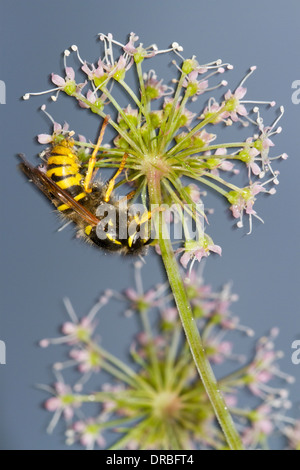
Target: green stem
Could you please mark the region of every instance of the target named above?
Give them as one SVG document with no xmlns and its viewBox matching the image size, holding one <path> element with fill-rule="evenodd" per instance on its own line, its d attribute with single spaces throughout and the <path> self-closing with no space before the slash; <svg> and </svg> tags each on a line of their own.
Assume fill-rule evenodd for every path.
<svg viewBox="0 0 300 470">
<path fill-rule="evenodd" d="M 198 176 L 200 177 L 195 177 L 196 180 L 203 183 L 204 184 L 212 188 L 216 191 L 218 192 L 225 197 L 226 197 L 227 193 L 228 192 L 224 190 L 210 181 L 205 179 L 205 178 Z M 205 176 L 207 176 L 206 174 Z"/>
<path fill-rule="evenodd" d="M 228 187 L 234 191 L 240 192 L 240 188 L 239 187 L 228 182 L 224 180 L 220 177 L 211 173 L 207 173 L 204 175 L 208 178 L 212 178 L 211 179 L 215 180 L 221 184 Z"/>
<path fill-rule="evenodd" d="M 148 131 L 147 134 L 148 141 L 147 143 L 151 150 L 152 151 L 153 151 L 153 147 L 155 134 L 154 130 L 152 127 L 150 116 L 150 110 L 151 110 L 149 101 L 146 94 L 145 85 L 142 72 L 142 66 L 140 62 L 136 64 L 136 69 L 140 86 L 141 101 L 142 103 L 143 109 L 143 113 L 146 119 L 147 127 Z"/>
<path fill-rule="evenodd" d="M 104 403 L 108 401 L 114 401 L 115 399 L 115 392 L 96 392 L 95 394 L 89 395 L 74 395 L 76 402 L 85 403 Z"/>
<path fill-rule="evenodd" d="M 119 450 L 125 447 L 127 443 L 131 440 L 134 440 L 136 435 L 143 435 L 144 432 L 145 434 L 148 428 L 149 430 L 149 418 L 146 418 L 134 427 L 124 436 L 112 445 L 108 450 Z"/>
<path fill-rule="evenodd" d="M 187 92 L 186 92 L 182 100 L 178 110 L 176 111 L 174 116 L 173 117 L 173 121 L 170 126 L 168 133 L 165 138 L 164 147 L 166 148 L 173 139 L 175 134 L 178 130 L 180 125 L 180 121 L 185 105 L 188 100 L 190 96 Z"/>
<path fill-rule="evenodd" d="M 166 360 L 165 371 L 165 382 L 166 388 L 171 388 L 173 381 L 177 379 L 173 376 L 175 362 L 181 336 L 181 331 L 180 324 L 176 325 L 174 329 L 171 343 L 168 352 Z"/>
<path fill-rule="evenodd" d="M 141 91 L 141 97 L 142 101 L 144 104 L 144 108 L 146 112 L 145 116 L 146 118 L 147 125 L 148 131 L 149 147 L 151 152 L 156 153 L 154 152 L 158 152 L 157 147 L 157 143 L 158 143 L 156 131 L 152 124 L 151 115 L 152 110 L 151 107 L 151 98 L 147 97 L 144 80 L 143 81 L 142 74 L 142 69 L 138 66 L 142 67 L 140 63 L 137 67 L 137 71 L 139 76 Z"/>
<path fill-rule="evenodd" d="M 249 373 L 249 369 L 251 365 L 251 363 L 235 371 L 234 372 L 227 375 L 220 380 L 220 383 L 225 384 L 229 384 L 231 385 L 232 380 L 236 381 L 237 380 L 245 385 L 245 383 L 243 379 L 243 376 L 248 374 Z"/>
<path fill-rule="evenodd" d="M 116 155 L 118 156 L 119 155 L 123 156 L 124 152 L 125 151 L 121 149 L 102 147 L 100 146 L 98 150 L 99 156 L 103 155 L 102 154 L 102 153 Z M 81 147 L 85 147 L 88 148 L 93 149 L 97 146 L 95 144 L 74 140 L 74 145 Z M 91 158 L 89 157 L 91 156 L 87 156 L 87 159 Z"/>
<path fill-rule="evenodd" d="M 103 429 L 114 428 L 118 426 L 119 426 L 130 423 L 135 420 L 136 420 L 136 417 L 130 417 L 128 418 L 122 418 L 106 422 L 99 424 L 99 428 Z"/>
<path fill-rule="evenodd" d="M 206 356 L 205 351 L 189 302 L 178 265 L 173 251 L 171 242 L 166 223 L 161 212 L 154 214 L 154 219 L 158 233 L 157 232 L 162 257 L 174 297 L 182 323 L 191 352 L 196 366 L 217 418 L 231 450 L 243 450 L 243 446 L 225 402 L 220 391 L 209 362 Z M 148 183 L 150 204 L 157 206 L 162 205 L 161 190 L 161 175 L 155 170 L 150 170 L 148 174 Z"/>
<path fill-rule="evenodd" d="M 142 105 L 140 101 L 133 91 L 124 80 L 120 80 L 119 83 L 126 91 L 130 96 L 138 107 L 142 114 L 145 115 L 145 113 Z"/>
<path fill-rule="evenodd" d="M 101 366 L 103 370 L 104 370 L 110 374 L 112 376 L 118 379 L 122 382 L 123 382 L 132 387 L 135 387 L 136 385 L 135 381 L 134 381 L 129 377 L 118 370 L 117 368 L 106 362 L 102 362 Z"/>
</svg>

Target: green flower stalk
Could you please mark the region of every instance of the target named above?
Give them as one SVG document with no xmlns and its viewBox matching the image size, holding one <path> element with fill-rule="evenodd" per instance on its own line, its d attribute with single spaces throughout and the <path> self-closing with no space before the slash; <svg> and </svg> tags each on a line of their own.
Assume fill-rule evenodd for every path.
<svg viewBox="0 0 300 470">
<path fill-rule="evenodd" d="M 124 293 L 106 292 L 88 314 L 79 321 L 69 301 L 64 300 L 71 320 L 63 325 L 63 337 L 41 341 L 41 346 L 65 343 L 68 347 L 70 360 L 54 364 L 54 372 L 57 380 L 54 387 L 42 386 L 53 397 L 46 399 L 45 408 L 54 413 L 48 429 L 52 432 L 62 413 L 67 421 L 66 441 L 69 446 L 79 442 L 87 448 L 107 447 L 107 431 L 114 431 L 115 438 L 109 449 L 136 449 L 177 450 L 206 449 L 222 450 L 228 448 L 226 441 L 215 419 L 215 414 L 190 355 L 188 345 L 183 339 L 181 323 L 166 284 L 156 286 L 148 291 L 144 290 L 141 275 L 142 262 L 136 262 L 135 267 L 136 287 L 127 289 Z M 275 375 L 288 382 L 292 382 L 292 377 L 286 375 L 278 367 L 279 354 L 274 349 L 273 340 L 277 334 L 276 330 L 271 331 L 270 337 L 261 338 L 257 343 L 255 355 L 250 361 L 234 353 L 231 338 L 238 332 L 251 337 L 255 334 L 251 329 L 240 324 L 238 318 L 232 315 L 229 309 L 236 297 L 227 283 L 220 292 L 214 292 L 209 285 L 205 285 L 199 273 L 192 271 L 189 278 L 184 281 L 186 292 L 196 322 L 201 331 L 206 354 L 211 362 L 222 367 L 229 361 L 239 362 L 228 376 L 221 375 L 219 386 L 225 396 L 226 404 L 241 432 L 244 445 L 249 449 L 266 448 L 269 439 L 279 428 L 284 435 L 291 434 L 292 426 L 280 428 L 280 423 L 298 424 L 283 414 L 288 402 L 288 390 L 273 387 Z M 95 317 L 100 309 L 108 309 L 113 315 L 109 302 L 111 297 L 118 298 L 127 314 L 134 318 L 139 324 L 139 332 L 130 348 L 131 357 L 134 368 L 119 359 L 96 340 Z M 240 394 L 246 389 L 251 393 L 256 404 L 246 409 L 239 405 Z M 73 368 L 77 368 L 77 381 L 72 387 L 63 380 L 68 378 L 68 369 L 72 369 L 72 381 L 75 377 Z M 95 379 L 104 371 L 110 378 L 109 383 L 99 386 Z M 90 402 L 99 404 L 100 412 L 93 407 L 89 409 Z M 300 440 L 295 433 L 293 443 Z M 92 384 L 87 383 L 92 376 Z M 152 326 L 155 317 L 156 327 Z"/>
<path fill-rule="evenodd" d="M 74 45 L 64 53 L 65 67 L 65 78 L 52 73 L 52 81 L 55 85 L 53 102 L 62 91 L 77 100 L 80 106 L 107 120 L 116 133 L 112 146 L 102 145 L 98 151 L 96 168 L 119 168 L 125 152 L 127 156 L 124 175 L 117 186 L 130 182 L 136 192 L 131 204 L 140 198 L 146 212 L 152 216 L 153 223 L 151 237 L 155 235 L 190 349 L 204 388 L 231 450 L 242 449 L 242 445 L 207 358 L 180 273 L 176 255 L 180 255 L 180 263 L 186 268 L 191 261 L 190 271 L 195 263 L 213 252 L 221 255 L 221 247 L 215 244 L 204 228 L 206 217 L 199 188 L 207 186 L 218 192 L 227 202 L 238 227 L 243 227 L 245 215 L 249 217 L 251 233 L 253 216 L 260 219 L 253 207 L 259 193 L 274 194 L 279 172 L 272 169 L 273 159 L 286 158 L 286 154 L 270 157 L 268 152 L 273 145 L 271 137 L 281 131 L 278 122 L 284 111 L 281 106 L 279 115 L 270 126 L 265 126 L 259 106 L 273 107 L 276 102 L 252 101 L 243 99 L 246 93 L 245 82 L 257 67 L 252 67 L 233 93 L 229 89 L 220 102 L 210 96 L 207 106 L 196 115 L 187 108 L 189 104 L 203 94 L 227 85 L 227 81 L 218 78 L 233 66 L 218 60 L 202 65 L 193 57 L 187 60 L 181 55 L 182 47 L 175 43 L 168 50 L 159 50 L 155 44 L 145 49 L 142 44 L 136 45 L 138 37 L 131 33 L 128 43 L 123 45 L 113 39 L 112 35 L 99 35 L 104 47 L 104 56 L 94 65 L 83 60 L 79 54 L 78 47 Z M 162 53 L 173 53 L 180 64 L 173 60 L 177 76 L 173 81 L 174 89 L 160 81 L 153 70 L 143 71 L 144 62 Z M 218 143 L 213 128 L 224 124 L 228 126 L 239 124 L 252 129 L 253 133 L 243 141 Z M 183 231 L 179 240 L 182 246 L 174 252 L 167 220 L 170 215 L 170 208 L 181 224 Z M 95 147 L 82 137 L 75 142 L 83 166 L 88 164 L 90 152 Z M 85 78 L 85 82 L 76 82 L 74 69 L 66 64 L 72 50 L 76 54 Z M 54 136 L 39 135 L 39 141 L 43 144 L 63 135 L 67 131 L 54 122 Z M 242 188 L 226 177 L 245 170 L 248 181 Z M 131 88 L 127 80 L 128 69 L 135 69 L 139 92 Z M 125 106 L 117 101 L 113 93 L 115 87 L 120 88 L 129 98 Z M 117 59 L 114 55 L 116 47 L 122 50 Z M 187 218 L 193 222 L 197 229 L 193 232 Z M 27 93 L 23 99 L 28 99 L 31 94 Z"/>
</svg>

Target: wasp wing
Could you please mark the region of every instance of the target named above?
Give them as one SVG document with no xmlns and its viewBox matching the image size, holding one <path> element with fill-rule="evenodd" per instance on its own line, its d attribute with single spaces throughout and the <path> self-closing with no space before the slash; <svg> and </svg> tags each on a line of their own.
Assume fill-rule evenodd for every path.
<svg viewBox="0 0 300 470">
<path fill-rule="evenodd" d="M 61 203 L 66 204 L 72 209 L 83 219 L 90 225 L 97 226 L 100 220 L 96 217 L 81 204 L 73 199 L 68 192 L 62 189 L 54 182 L 42 171 L 38 168 L 35 167 L 28 162 L 23 154 L 19 154 L 19 156 L 22 160 L 22 162 L 19 166 L 20 170 L 44 193 L 53 203 L 54 198 L 58 199 Z"/>
</svg>

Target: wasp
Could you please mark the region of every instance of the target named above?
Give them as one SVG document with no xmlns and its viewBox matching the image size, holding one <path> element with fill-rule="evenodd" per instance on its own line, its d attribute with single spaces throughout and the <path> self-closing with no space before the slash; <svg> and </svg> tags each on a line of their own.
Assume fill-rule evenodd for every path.
<svg viewBox="0 0 300 470">
<path fill-rule="evenodd" d="M 128 155 L 124 154 L 118 170 L 108 182 L 103 184 L 99 181 L 94 181 L 96 156 L 102 141 L 105 128 L 108 123 L 108 116 L 103 123 L 99 137 L 90 159 L 87 170 L 83 168 L 74 148 L 74 141 L 68 136 L 58 143 L 53 142 L 52 146 L 48 153 L 46 165 L 35 167 L 28 162 L 23 154 L 18 155 L 23 160 L 19 166 L 21 170 L 54 205 L 61 216 L 67 221 L 73 222 L 77 228 L 77 236 L 97 247 L 112 252 L 136 255 L 143 253 L 146 246 L 152 242 L 150 235 L 143 236 L 141 228 L 151 220 L 151 212 L 145 211 L 142 215 L 133 213 L 127 206 L 116 200 L 113 193 L 116 180 L 124 169 Z M 124 197 L 129 200 L 134 195 L 134 191 Z M 121 227 L 120 221 L 125 222 L 126 227 Z M 128 230 L 133 225 L 134 229 Z"/>
</svg>

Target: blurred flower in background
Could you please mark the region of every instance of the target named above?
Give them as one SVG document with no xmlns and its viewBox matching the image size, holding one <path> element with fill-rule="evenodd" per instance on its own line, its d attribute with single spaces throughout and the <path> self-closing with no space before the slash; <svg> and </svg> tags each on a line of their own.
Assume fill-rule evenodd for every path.
<svg viewBox="0 0 300 470">
<path fill-rule="evenodd" d="M 78 443 L 89 449 L 108 446 L 112 449 L 148 449 L 165 450 L 212 449 L 221 450 L 227 447 L 184 338 L 179 318 L 167 285 L 158 285 L 148 291 L 144 290 L 141 274 L 142 263 L 138 261 L 135 265 L 135 286 L 121 293 L 110 291 L 104 294 L 88 315 L 79 321 L 68 298 L 65 304 L 71 320 L 62 326 L 63 336 L 55 339 L 43 339 L 40 346 L 64 344 L 70 359 L 53 365 L 57 381 L 54 387 L 41 386 L 53 396 L 45 401 L 45 408 L 53 414 L 48 430 L 52 432 L 61 416 L 66 421 L 66 443 L 70 445 Z M 218 379 L 218 384 L 247 449 L 268 449 L 268 443 L 273 434 L 280 432 L 288 442 L 290 448 L 299 448 L 299 422 L 287 417 L 285 412 L 291 405 L 288 398 L 287 384 L 293 383 L 294 379 L 280 370 L 278 363 L 283 354 L 275 350 L 274 341 L 279 331 L 274 328 L 269 335 L 257 340 L 254 357 L 247 357 L 235 352 L 234 341 L 241 335 L 252 338 L 254 334 L 252 329 L 241 324 L 238 317 L 231 312 L 232 304 L 238 297 L 231 292 L 231 286 L 227 283 L 218 293 L 203 281 L 202 274 L 193 270 L 184 280 L 194 317 L 201 331 L 207 355 L 212 363 L 226 369 L 230 366 L 233 371 Z M 131 365 L 124 362 L 102 346 L 96 338 L 95 317 L 101 309 L 110 309 L 109 302 L 111 298 L 118 299 L 123 306 L 122 310 L 139 324 L 140 330 L 130 347 Z M 65 382 L 70 369 L 76 369 L 78 378 L 72 386 Z M 107 430 L 114 432 L 116 436 L 113 444 L 107 444 Z M 112 380 L 103 385 L 102 372 L 108 373 Z M 100 409 L 87 411 L 90 403 L 98 404 Z M 251 394 L 246 401 L 252 405 L 243 405 L 246 390 Z M 95 380 L 99 376 L 99 387 L 95 386 Z M 94 378 L 91 388 L 88 381 Z"/>
</svg>

